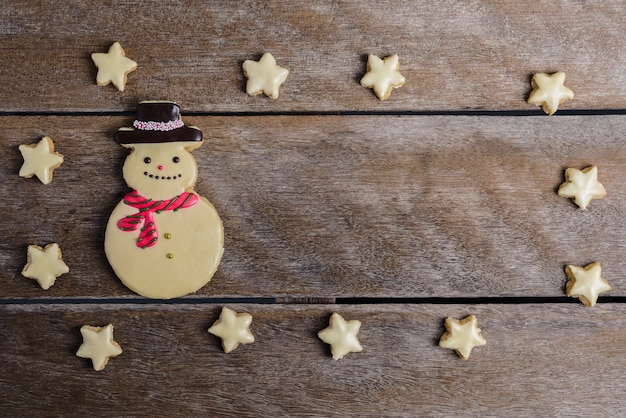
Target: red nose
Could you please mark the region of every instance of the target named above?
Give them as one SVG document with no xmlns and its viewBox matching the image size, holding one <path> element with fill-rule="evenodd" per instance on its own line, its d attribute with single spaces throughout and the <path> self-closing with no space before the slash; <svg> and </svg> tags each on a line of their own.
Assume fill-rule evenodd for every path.
<svg viewBox="0 0 626 418">
<path fill-rule="evenodd" d="M 163 170 L 164 169 L 163 165 L 159 165 L 157 168 L 159 169 L 157 170 Z"/>
</svg>

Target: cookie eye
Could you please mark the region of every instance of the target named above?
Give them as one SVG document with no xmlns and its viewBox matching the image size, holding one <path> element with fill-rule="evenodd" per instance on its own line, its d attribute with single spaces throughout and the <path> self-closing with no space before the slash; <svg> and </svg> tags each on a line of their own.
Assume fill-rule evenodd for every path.
<svg viewBox="0 0 626 418">
<path fill-rule="evenodd" d="M 180 161 L 179 157 L 175 156 L 175 158 L 174 156 L 172 160 L 174 163 L 178 163 Z"/>
<path fill-rule="evenodd" d="M 151 162 L 151 158 L 149 157 L 145 157 L 143 161 L 145 162 L 143 163 L 149 164 Z"/>
</svg>

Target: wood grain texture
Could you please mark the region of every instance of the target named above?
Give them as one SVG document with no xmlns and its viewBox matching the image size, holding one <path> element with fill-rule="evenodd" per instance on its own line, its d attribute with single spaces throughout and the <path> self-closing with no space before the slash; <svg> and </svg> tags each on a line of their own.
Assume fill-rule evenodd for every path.
<svg viewBox="0 0 626 418">
<path fill-rule="evenodd" d="M 591 309 L 576 305 L 477 305 L 470 307 L 455 305 L 343 305 L 291 306 L 235 305 L 229 307 L 253 314 L 251 329 L 257 341 L 224 355 L 219 339 L 205 332 L 218 317 L 221 306 L 212 305 L 4 305 L 0 307 L 0 396 L 6 416 L 230 416 L 485 416 L 619 416 L 623 407 L 626 331 L 626 310 L 623 305 L 603 304 Z M 110 361 L 102 372 L 94 372 L 89 361 L 74 355 L 82 341 L 79 330 L 83 324 L 102 325 L 114 323 L 114 337 L 125 352 Z M 445 316 L 461 317 L 474 312 L 488 344 L 474 349 L 466 362 L 452 351 L 438 347 Z M 332 311 L 363 322 L 359 336 L 364 352 L 348 354 L 343 360 L 333 361 L 328 348 L 315 334 L 327 325 Z"/>
<path fill-rule="evenodd" d="M 533 111 L 535 107 L 526 103 L 533 72 L 565 71 L 568 85 L 576 94 L 574 101 L 563 105 L 560 109 L 626 109 L 626 70 L 623 64 L 626 53 L 626 11 L 622 1 L 586 2 L 577 0 L 516 2 L 500 1 L 319 1 L 284 0 L 271 2 L 241 1 L 130 1 L 93 4 L 85 1 L 48 1 L 6 0 L 0 12 L 0 111 L 113 111 L 133 109 L 138 100 L 163 99 L 179 101 L 186 110 L 200 112 L 381 111 L 514 110 Z M 264 52 L 272 52 L 280 65 L 291 71 L 278 100 L 247 96 L 241 65 L 245 59 L 259 59 Z M 390 99 L 381 103 L 370 90 L 359 86 L 370 53 L 382 56 L 398 53 L 406 85 L 393 93 Z M 138 70 L 129 76 L 126 92 L 121 93 L 111 86 L 99 87 L 95 84 L 96 69 L 89 56 L 94 52 L 105 52 L 113 41 L 120 41 L 128 56 L 139 63 Z"/>
<path fill-rule="evenodd" d="M 622 227 L 626 209 L 626 156 L 622 151 L 625 116 L 510 117 L 404 116 L 280 116 L 272 117 L 183 117 L 187 123 L 201 127 L 208 141 L 194 153 L 200 170 L 196 190 L 214 203 L 225 224 L 225 254 L 212 282 L 196 294 L 205 297 L 331 298 L 338 297 L 485 297 L 564 296 L 566 264 L 586 265 L 597 260 L 613 289 L 607 296 L 625 296 L 626 263 L 623 258 L 626 238 Z M 5 206 L 0 256 L 0 286 L 3 298 L 134 297 L 113 275 L 102 250 L 107 216 L 127 190 L 120 170 L 127 151 L 112 141 L 117 128 L 130 125 L 133 117 L 4 117 L 0 129 L 5 164 L 0 167 L 0 190 Z M 22 162 L 18 144 L 35 142 L 40 135 L 49 135 L 66 159 L 49 186 L 16 175 Z M 58 241 L 70 270 L 47 292 L 21 276 L 28 244 L 43 245 Z M 555 193 L 567 167 L 583 168 L 594 163 L 609 195 L 584 211 Z"/>
</svg>

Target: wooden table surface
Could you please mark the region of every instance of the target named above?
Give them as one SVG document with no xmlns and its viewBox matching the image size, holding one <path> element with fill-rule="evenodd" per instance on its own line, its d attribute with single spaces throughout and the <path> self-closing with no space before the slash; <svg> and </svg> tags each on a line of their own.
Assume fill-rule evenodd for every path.
<svg viewBox="0 0 626 418">
<path fill-rule="evenodd" d="M 623 227 L 626 214 L 626 3 L 622 1 L 295 1 L 115 1 L 111 2 L 7 0 L 0 10 L 0 191 L 4 204 L 0 250 L 0 416 L 620 416 L 626 406 L 626 234 Z M 195 189 L 215 205 L 225 225 L 225 253 L 212 281 L 193 295 L 169 301 L 146 299 L 131 292 L 116 278 L 103 253 L 104 232 L 109 214 L 127 190 L 121 171 L 127 152 L 112 139 L 118 128 L 133 124 L 136 104 L 146 99 L 175 101 L 181 106 L 184 123 L 202 128 L 206 143 L 194 153 L 200 173 Z M 22 276 L 28 245 L 58 242 L 69 269 L 48 291 Z M 277 100 L 245 94 L 244 59 L 257 60 L 268 51 L 290 72 Z M 17 175 L 23 160 L 17 146 L 36 142 L 48 135 L 65 159 L 49 186 Z M 110 324 L 124 352 L 98 373 L 75 353 L 81 343 L 80 326 Z M 584 211 L 556 193 L 567 167 L 581 168 L 594 164 L 608 194 Z M 575 98 L 549 117 L 527 101 L 532 73 L 564 71 Z M 585 265 L 596 260 L 612 288 L 591 308 L 565 295 L 566 264 Z M 360 83 L 369 53 L 383 57 L 397 52 L 406 84 L 382 102 Z M 96 86 L 91 52 L 104 52 L 117 40 L 139 67 L 129 75 L 125 91 Z M 362 322 L 359 338 L 364 349 L 335 362 L 317 334 L 333 312 Z M 206 332 L 225 306 L 250 313 L 256 342 L 225 355 L 219 339 Z M 476 348 L 466 362 L 438 344 L 446 317 L 460 318 L 474 313 L 488 345 Z"/>
</svg>

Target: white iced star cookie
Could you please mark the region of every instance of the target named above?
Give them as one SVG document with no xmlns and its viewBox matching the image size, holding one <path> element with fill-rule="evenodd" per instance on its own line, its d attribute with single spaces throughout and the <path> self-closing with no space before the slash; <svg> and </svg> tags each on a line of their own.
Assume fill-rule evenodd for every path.
<svg viewBox="0 0 626 418">
<path fill-rule="evenodd" d="M 612 289 L 606 280 L 602 277 L 600 264 L 595 262 L 583 267 L 585 268 L 571 265 L 567 265 L 565 270 L 568 278 L 566 286 L 566 295 L 572 297 L 578 297 L 582 303 L 590 307 L 596 304 L 599 294 L 606 292 Z"/>
<path fill-rule="evenodd" d="M 247 313 L 238 313 L 224 306 L 219 318 L 208 330 L 208 332 L 222 339 L 222 345 L 225 353 L 229 353 L 238 347 L 239 344 L 249 344 L 254 342 L 254 338 L 249 328 L 253 317 Z"/>
<path fill-rule="evenodd" d="M 277 99 L 279 95 L 279 88 L 285 81 L 289 73 L 288 70 L 277 65 L 273 56 L 269 53 L 265 53 L 259 61 L 245 60 L 243 64 L 243 71 L 248 80 L 246 86 L 246 93 L 252 96 L 258 95 L 263 93 L 273 99 Z"/>
<path fill-rule="evenodd" d="M 76 353 L 76 356 L 83 358 L 91 358 L 94 370 L 99 371 L 105 367 L 111 357 L 115 357 L 121 354 L 122 350 L 119 344 L 113 340 L 113 325 L 109 324 L 104 327 L 98 327 L 86 325 L 82 326 L 80 330 L 83 338 L 83 342 Z"/>
<path fill-rule="evenodd" d="M 328 327 L 318 332 L 318 337 L 324 342 L 330 345 L 333 360 L 338 360 L 342 358 L 347 354 L 353 352 L 362 352 L 362 347 L 357 337 L 361 324 L 359 320 L 352 320 L 346 321 L 340 314 L 333 313 L 330 318 Z"/>
<path fill-rule="evenodd" d="M 96 81 L 98 86 L 105 86 L 111 83 L 120 91 L 124 91 L 125 86 L 127 79 L 127 74 L 133 71 L 137 68 L 137 63 L 127 57 L 118 41 L 112 44 L 107 53 L 92 53 L 91 57 L 98 70 Z"/>
<path fill-rule="evenodd" d="M 445 319 L 445 326 L 447 331 L 441 336 L 439 346 L 455 350 L 459 356 L 465 360 L 468 359 L 473 348 L 477 346 L 482 346 L 486 344 L 486 341 L 483 337 L 480 329 L 477 325 L 477 320 L 474 315 L 470 315 L 460 321 L 449 317 Z"/>
<path fill-rule="evenodd" d="M 557 111 L 559 104 L 574 98 L 574 93 L 568 88 L 564 86 L 565 77 L 565 73 L 561 72 L 557 72 L 550 75 L 543 73 L 538 73 L 534 74 L 531 83 L 533 89 L 528 98 L 527 102 L 534 105 L 541 106 L 546 114 L 551 115 Z"/>
<path fill-rule="evenodd" d="M 63 162 L 63 156 L 54 151 L 54 145 L 52 139 L 46 136 L 41 139 L 37 144 L 23 144 L 18 147 L 23 157 L 24 162 L 19 171 L 19 176 L 26 178 L 30 178 L 35 176 L 44 184 L 49 184 L 52 180 L 53 174 L 53 170 L 59 167 Z"/>
<path fill-rule="evenodd" d="M 29 245 L 27 252 L 27 263 L 22 272 L 23 276 L 37 281 L 41 287 L 45 290 L 49 289 L 55 282 L 56 278 L 69 271 L 68 266 L 63 262 L 60 247 L 55 243 L 47 244 L 44 248 L 34 245 Z"/>
<path fill-rule="evenodd" d="M 397 54 L 392 55 L 382 59 L 372 54 L 368 55 L 367 72 L 361 80 L 360 84 L 365 87 L 372 88 L 377 96 L 381 101 L 387 99 L 390 95 L 393 89 L 399 88 L 405 84 L 405 78 L 399 73 L 399 59 Z"/>
<path fill-rule="evenodd" d="M 602 184 L 597 180 L 597 166 L 590 166 L 582 170 L 568 167 L 565 171 L 565 182 L 561 184 L 558 190 L 558 195 L 569 198 L 583 210 L 587 207 L 591 200 L 603 198 L 606 194 L 606 191 Z"/>
</svg>

